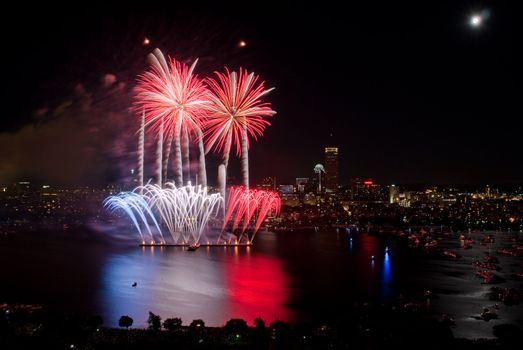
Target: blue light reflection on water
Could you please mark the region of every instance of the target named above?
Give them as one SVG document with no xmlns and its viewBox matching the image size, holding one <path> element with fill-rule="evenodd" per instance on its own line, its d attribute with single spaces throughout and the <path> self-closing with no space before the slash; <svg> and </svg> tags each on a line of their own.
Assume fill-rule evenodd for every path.
<svg viewBox="0 0 523 350">
<path fill-rule="evenodd" d="M 386 250 L 384 256 L 382 268 L 380 279 L 381 287 L 381 295 L 383 299 L 391 299 L 394 295 L 392 286 L 391 288 L 391 283 L 393 279 L 391 264 L 390 258 L 388 250 Z"/>
</svg>

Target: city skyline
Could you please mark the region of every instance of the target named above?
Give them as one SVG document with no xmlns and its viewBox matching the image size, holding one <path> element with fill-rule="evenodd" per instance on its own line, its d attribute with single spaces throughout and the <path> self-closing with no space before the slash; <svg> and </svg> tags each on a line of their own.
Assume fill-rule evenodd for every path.
<svg viewBox="0 0 523 350">
<path fill-rule="evenodd" d="M 188 61 L 199 57 L 199 74 L 206 75 L 229 64 L 235 68 L 241 65 L 262 75 L 268 87 L 277 88 L 270 94 L 278 116 L 264 136 L 264 147 L 252 144 L 250 173 L 255 181 L 273 175 L 290 184 L 296 176 L 307 176 L 314 164 L 324 162 L 323 147 L 336 143 L 340 152 L 340 184 L 356 177 L 370 177 L 381 183 L 506 184 L 521 183 L 523 176 L 519 135 L 521 121 L 512 117 L 521 114 L 516 92 L 520 84 L 516 78 L 512 12 L 510 6 L 487 0 L 480 5 L 462 5 L 434 3 L 371 6 L 358 3 L 345 12 L 331 7 L 310 8 L 304 5 L 284 4 L 276 7 L 269 3 L 254 11 L 227 6 L 198 7 L 186 5 L 161 9 L 89 4 L 81 14 L 71 11 L 63 16 L 51 6 L 20 17 L 27 30 L 14 32 L 6 38 L 6 44 L 17 57 L 4 55 L 4 66 L 9 67 L 1 91 L 8 102 L 0 131 L 0 147 L 5 151 L 0 164 L 0 183 L 25 179 L 72 185 L 112 183 L 136 167 L 135 156 L 129 148 L 138 127 L 123 128 L 124 121 L 138 117 L 130 109 L 135 77 L 146 65 L 145 56 L 157 46 Z M 470 15 L 486 10 L 491 16 L 471 26 Z M 23 8 L 15 8 L 13 13 L 22 13 Z M 5 32 L 12 32 L 5 22 Z"/>
</svg>

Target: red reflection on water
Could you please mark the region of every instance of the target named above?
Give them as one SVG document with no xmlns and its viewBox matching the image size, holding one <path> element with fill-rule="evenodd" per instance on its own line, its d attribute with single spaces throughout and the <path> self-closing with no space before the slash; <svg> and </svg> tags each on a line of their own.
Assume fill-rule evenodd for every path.
<svg viewBox="0 0 523 350">
<path fill-rule="evenodd" d="M 249 324 L 253 322 L 254 318 L 261 317 L 267 324 L 277 319 L 287 321 L 292 321 L 292 311 L 284 306 L 288 299 L 288 279 L 282 267 L 281 261 L 276 257 L 257 254 L 240 259 L 236 259 L 231 256 L 229 263 L 224 265 L 227 267 L 226 274 L 227 291 L 229 299 L 231 318 L 241 318 L 247 321 Z"/>
<path fill-rule="evenodd" d="M 360 254 L 357 255 L 357 259 L 360 288 L 369 296 L 374 291 L 378 282 L 379 282 L 375 273 L 376 269 L 376 264 L 378 260 L 381 262 L 381 256 L 379 256 L 379 239 L 375 236 L 364 234 L 356 236 L 359 241 L 358 249 L 361 249 Z"/>
</svg>

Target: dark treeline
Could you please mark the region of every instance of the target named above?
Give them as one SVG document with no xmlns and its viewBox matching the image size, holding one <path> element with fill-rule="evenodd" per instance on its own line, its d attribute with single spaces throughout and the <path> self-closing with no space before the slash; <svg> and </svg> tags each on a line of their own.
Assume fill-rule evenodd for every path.
<svg viewBox="0 0 523 350">
<path fill-rule="evenodd" d="M 325 324 L 314 322 L 299 322 L 291 324 L 277 320 L 268 325 L 261 319 L 254 319 L 254 326 L 249 326 L 246 320 L 232 319 L 222 327 L 206 327 L 204 320 L 193 320 L 188 326 L 184 326 L 180 318 L 169 318 L 162 320 L 159 315 L 149 312 L 148 329 L 132 328 L 133 320 L 124 314 L 120 319 L 120 328 L 105 328 L 101 316 L 88 316 L 57 314 L 29 305 L 2 305 L 0 324 L 0 349 L 40 349 L 44 348 L 61 349 L 399 349 L 421 348 L 428 349 L 459 348 L 464 349 L 516 349 L 523 337 L 521 329 L 513 325 L 498 325 L 493 327 L 493 334 L 498 338 L 470 340 L 453 338 L 452 323 L 450 319 L 434 320 L 421 309 L 404 308 L 398 305 L 374 305 L 363 303 L 344 311 L 344 316 L 335 324 Z"/>
</svg>

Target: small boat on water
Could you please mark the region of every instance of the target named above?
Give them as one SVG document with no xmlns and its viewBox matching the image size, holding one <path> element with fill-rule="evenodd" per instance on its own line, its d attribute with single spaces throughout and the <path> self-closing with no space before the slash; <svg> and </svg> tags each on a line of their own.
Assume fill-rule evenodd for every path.
<svg viewBox="0 0 523 350">
<path fill-rule="evenodd" d="M 494 274 L 491 272 L 487 270 L 484 270 L 476 272 L 476 276 L 484 280 L 484 283 L 490 283 L 490 282 L 493 278 Z"/>
<path fill-rule="evenodd" d="M 491 310 L 488 308 L 484 308 L 481 314 L 479 315 L 487 322 L 492 319 L 497 319 L 498 317 L 497 313 L 495 311 Z"/>
<path fill-rule="evenodd" d="M 192 244 L 185 249 L 188 251 L 193 251 L 197 250 L 200 246 L 200 244 L 198 243 L 194 243 L 196 244 Z"/>
<path fill-rule="evenodd" d="M 442 253 L 443 256 L 456 259 L 462 257 L 457 253 L 456 252 L 451 250 L 446 250 L 445 248 Z"/>
<path fill-rule="evenodd" d="M 427 249 L 433 248 L 434 247 L 438 245 L 438 241 L 433 239 L 429 241 L 430 242 L 425 243 L 424 247 Z"/>
</svg>

